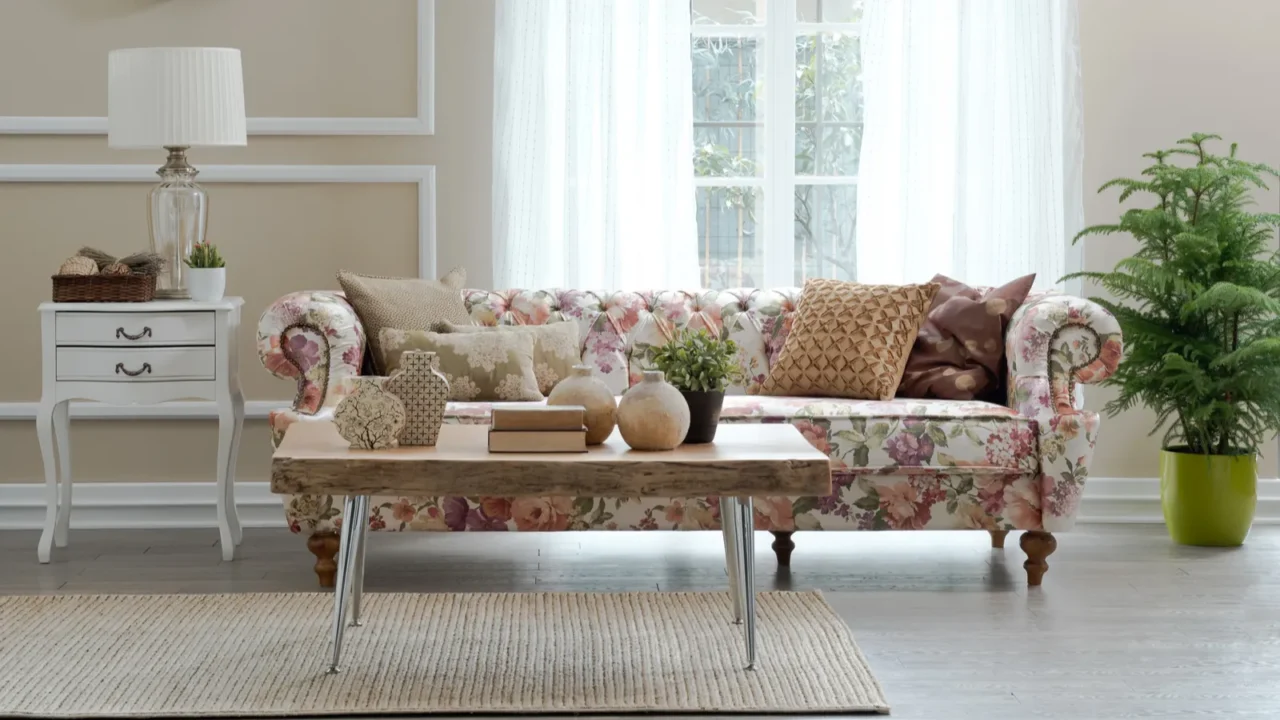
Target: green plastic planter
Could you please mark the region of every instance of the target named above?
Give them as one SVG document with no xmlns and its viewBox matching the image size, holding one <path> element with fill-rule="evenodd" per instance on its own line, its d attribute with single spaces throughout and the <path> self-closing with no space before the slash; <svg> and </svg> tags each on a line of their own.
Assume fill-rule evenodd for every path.
<svg viewBox="0 0 1280 720">
<path fill-rule="evenodd" d="M 1240 546 L 1248 534 L 1255 513 L 1257 484 L 1256 455 L 1207 455 L 1180 451 L 1175 448 L 1161 451 L 1160 462 L 1162 508 L 1169 534 L 1178 544 L 1198 546 Z"/>
</svg>

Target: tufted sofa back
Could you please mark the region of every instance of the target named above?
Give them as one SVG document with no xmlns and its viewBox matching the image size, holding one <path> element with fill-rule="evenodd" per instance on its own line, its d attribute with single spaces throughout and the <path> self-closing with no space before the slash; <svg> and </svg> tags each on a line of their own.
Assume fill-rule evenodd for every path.
<svg viewBox="0 0 1280 720">
<path fill-rule="evenodd" d="M 496 291 L 486 290 L 464 290 L 464 300 L 473 320 L 480 325 L 537 325 L 552 322 L 575 322 L 578 327 L 583 362 L 595 368 L 597 373 L 616 394 L 639 381 L 642 371 L 651 368 L 653 350 L 669 341 L 678 330 L 703 328 L 736 342 L 740 348 L 740 363 L 748 380 L 744 386 L 730 387 L 729 393 L 741 394 L 765 379 L 769 365 L 783 345 L 800 295 L 800 288 L 760 289 L 743 288 L 723 290 L 681 291 L 590 291 L 561 289 Z"/>
</svg>

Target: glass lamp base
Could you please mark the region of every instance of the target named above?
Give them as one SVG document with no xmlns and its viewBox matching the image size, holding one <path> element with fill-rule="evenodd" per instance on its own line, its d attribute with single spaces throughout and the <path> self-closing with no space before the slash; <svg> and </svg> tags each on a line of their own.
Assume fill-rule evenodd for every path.
<svg viewBox="0 0 1280 720">
<path fill-rule="evenodd" d="M 189 297 L 184 261 L 196 244 L 204 243 L 207 224 L 207 196 L 203 188 L 194 181 L 198 171 L 186 162 L 185 147 L 168 147 L 169 155 L 166 164 L 157 171 L 162 181 L 150 193 L 149 225 L 152 251 L 163 258 L 165 265 L 157 279 L 156 298 L 184 299 Z"/>
</svg>

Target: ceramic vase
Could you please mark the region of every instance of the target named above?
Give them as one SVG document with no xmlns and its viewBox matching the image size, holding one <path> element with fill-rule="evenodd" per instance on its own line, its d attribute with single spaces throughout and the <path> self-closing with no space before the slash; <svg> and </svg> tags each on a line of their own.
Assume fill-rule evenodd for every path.
<svg viewBox="0 0 1280 720">
<path fill-rule="evenodd" d="M 623 438 L 630 447 L 637 450 L 669 450 L 679 446 L 688 431 L 690 423 L 690 414 L 688 405 L 681 393 L 666 381 L 661 371 L 645 371 L 641 382 L 627 390 L 618 406 L 617 423 Z"/>
<path fill-rule="evenodd" d="M 586 445 L 598 445 L 603 443 L 615 429 L 618 406 L 615 398 L 604 382 L 594 376 L 591 367 L 587 365 L 575 365 L 569 376 L 559 381 L 548 396 L 547 405 L 578 405 L 585 408 Z"/>
<path fill-rule="evenodd" d="M 392 374 L 384 384 L 384 388 L 398 397 L 404 405 L 406 419 L 398 439 L 401 446 L 436 446 L 448 399 L 449 383 L 439 369 L 439 359 L 436 353 L 425 351 L 407 351 L 400 358 L 400 370 Z"/>
<path fill-rule="evenodd" d="M 226 274 L 226 267 L 219 268 L 186 268 L 188 291 L 191 300 L 201 302 L 215 302 L 221 300 L 225 294 Z"/>
<path fill-rule="evenodd" d="M 398 397 L 384 388 L 382 378 L 364 377 L 355 380 L 353 389 L 338 405 L 334 412 L 333 421 L 340 435 L 349 442 L 352 449 L 379 449 L 397 446 L 399 434 L 405 423 L 405 407 Z"/>
</svg>

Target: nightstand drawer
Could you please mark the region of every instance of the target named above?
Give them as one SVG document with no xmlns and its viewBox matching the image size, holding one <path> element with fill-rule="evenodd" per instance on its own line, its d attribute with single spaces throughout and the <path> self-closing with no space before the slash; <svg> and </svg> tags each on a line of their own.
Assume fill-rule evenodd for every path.
<svg viewBox="0 0 1280 720">
<path fill-rule="evenodd" d="M 55 341 L 58 346 L 74 345 L 135 346 L 158 345 L 213 345 L 215 341 L 215 312 L 125 313 L 60 312 L 56 314 Z"/>
<path fill-rule="evenodd" d="M 215 348 L 101 348 L 59 347 L 57 351 L 57 381 L 102 381 L 141 382 L 161 380 L 215 380 Z"/>
</svg>

